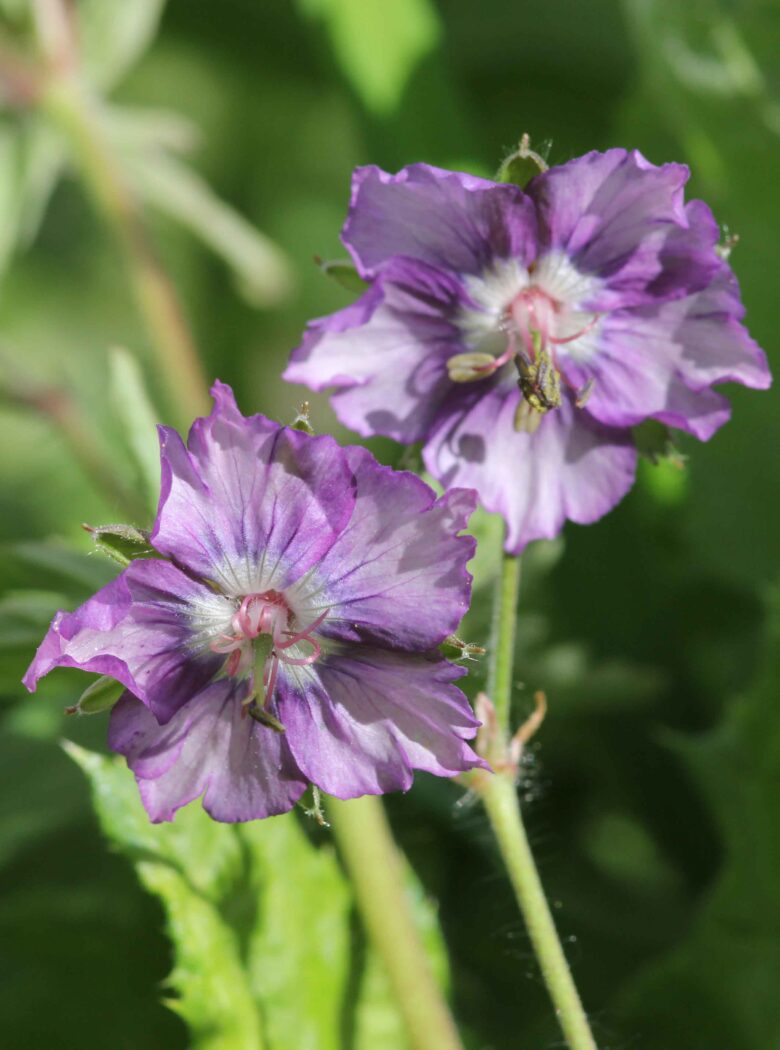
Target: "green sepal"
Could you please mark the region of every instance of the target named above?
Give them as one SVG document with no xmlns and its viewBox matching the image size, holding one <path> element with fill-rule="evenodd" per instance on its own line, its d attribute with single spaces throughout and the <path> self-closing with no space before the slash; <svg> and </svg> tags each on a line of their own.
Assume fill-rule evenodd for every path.
<svg viewBox="0 0 780 1050">
<path fill-rule="evenodd" d="M 548 166 L 546 161 L 540 153 L 531 149 L 529 136 L 524 134 L 517 149 L 508 156 L 501 164 L 496 177 L 496 181 L 504 183 L 514 183 L 523 189 L 533 177 L 547 170 Z M 549 142 L 544 145 L 545 154 L 549 148 Z"/>
<path fill-rule="evenodd" d="M 128 566 L 132 561 L 138 558 L 160 557 L 150 544 L 149 533 L 130 525 L 118 524 L 99 526 L 91 526 L 84 523 L 83 528 L 90 533 L 97 549 L 110 557 L 124 567 Z"/>
<path fill-rule="evenodd" d="M 316 261 L 322 272 L 350 292 L 361 294 L 369 287 L 371 283 L 360 277 L 354 264 L 348 260 L 339 260 L 325 261 L 317 257 Z"/>
<path fill-rule="evenodd" d="M 101 676 L 84 691 L 76 704 L 66 709 L 67 714 L 88 715 L 98 714 L 111 709 L 116 703 L 126 688 L 123 684 L 108 676 Z"/>
<path fill-rule="evenodd" d="M 686 464 L 686 457 L 679 451 L 675 445 L 669 429 L 663 424 L 656 420 L 650 419 L 633 428 L 633 435 L 638 454 L 655 465 L 665 461 L 680 470 L 684 469 Z"/>
</svg>

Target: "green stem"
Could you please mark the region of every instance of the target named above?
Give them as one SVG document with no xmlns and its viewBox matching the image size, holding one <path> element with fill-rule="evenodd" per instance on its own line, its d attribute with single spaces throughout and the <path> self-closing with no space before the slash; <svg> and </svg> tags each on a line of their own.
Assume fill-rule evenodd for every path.
<svg viewBox="0 0 780 1050">
<path fill-rule="evenodd" d="M 507 871 L 547 988 L 570 1050 L 596 1050 L 596 1044 L 564 953 L 529 845 L 516 788 L 515 775 L 510 762 L 505 762 L 493 776 L 477 776 L 473 782 L 474 789 L 480 794 Z M 506 754 L 511 703 L 518 593 L 520 575 L 519 558 L 503 555 L 502 573 L 496 595 L 490 651 L 489 694 L 496 710 L 498 737 L 494 744 L 497 754 Z"/>
<path fill-rule="evenodd" d="M 557 932 L 533 857 L 523 823 L 515 784 L 512 778 L 504 774 L 496 774 L 488 779 L 480 791 L 481 797 L 525 922 L 531 942 L 563 1033 L 571 1050 L 596 1050 L 596 1045 Z"/>
<path fill-rule="evenodd" d="M 180 423 L 189 423 L 193 415 L 207 414 L 209 406 L 205 376 L 177 294 L 154 249 L 136 201 L 105 137 L 96 103 L 75 78 L 52 76 L 41 95 L 40 104 L 69 141 L 75 159 L 99 210 L 114 233 L 124 253 L 138 306 L 148 329 L 171 404 L 175 409 Z"/>
<path fill-rule="evenodd" d="M 507 737 L 510 724 L 517 611 L 521 570 L 519 557 L 502 554 L 500 579 L 494 598 L 487 690 L 496 712 L 497 723 L 503 735 Z"/>
<path fill-rule="evenodd" d="M 384 965 L 391 987 L 407 1028 L 413 1050 L 462 1050 L 462 1045 L 447 1005 L 434 977 L 422 942 L 413 918 L 404 884 L 404 861 L 395 843 L 380 800 L 372 795 L 346 802 L 330 798 L 327 812 L 345 864 L 350 875 L 359 909 L 369 937 Z"/>
</svg>

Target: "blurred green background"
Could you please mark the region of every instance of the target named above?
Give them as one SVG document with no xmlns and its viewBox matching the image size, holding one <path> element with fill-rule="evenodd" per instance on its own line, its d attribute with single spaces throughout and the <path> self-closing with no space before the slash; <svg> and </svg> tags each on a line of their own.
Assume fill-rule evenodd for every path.
<svg viewBox="0 0 780 1050">
<path fill-rule="evenodd" d="M 551 162 L 612 145 L 640 148 L 654 163 L 681 159 L 692 165 L 691 195 L 704 197 L 740 241 L 733 255 L 754 336 L 776 360 L 777 275 L 780 270 L 780 7 L 776 2 L 618 0 L 298 0 L 169 0 L 154 34 L 155 2 L 119 0 L 149 25 L 125 56 L 115 37 L 133 30 L 105 16 L 114 0 L 78 3 L 105 68 L 94 75 L 118 107 L 179 113 L 200 129 L 186 164 L 280 249 L 251 239 L 240 275 L 175 218 L 176 191 L 148 215 L 162 258 L 179 289 L 208 373 L 234 385 L 242 408 L 289 420 L 306 392 L 283 385 L 278 376 L 307 319 L 344 305 L 350 296 L 321 275 L 312 257 L 342 257 L 338 239 L 353 165 L 371 162 L 390 169 L 418 160 L 490 174 L 525 130 L 535 143 L 551 140 Z M 529 710 L 533 689 L 548 691 L 550 715 L 526 762 L 521 788 L 534 847 L 575 974 L 603 1050 L 780 1049 L 780 607 L 780 418 L 777 395 L 737 390 L 732 422 L 708 444 L 686 443 L 687 469 L 644 464 L 635 490 L 614 513 L 592 528 L 567 527 L 562 543 L 538 545 L 527 558 L 519 630 L 517 718 Z M 56 676 L 31 700 L 17 683 L 54 609 L 79 602 L 114 571 L 89 550 L 79 523 L 122 520 L 128 512 L 90 480 L 44 412 L 30 410 L 31 390 L 62 389 L 125 485 L 138 485 L 109 375 L 108 348 L 120 344 L 137 353 L 166 420 L 175 418 L 150 364 L 148 337 L 133 303 L 120 253 L 77 179 L 47 163 L 33 114 L 6 107 L 0 122 L 0 367 L 5 394 L 0 413 L 0 681 L 4 698 L 0 744 L 0 1023 L 5 1047 L 170 1048 L 189 1045 L 184 1023 L 158 1003 L 172 960 L 159 904 L 140 888 L 130 864 L 106 845 L 93 814 L 84 775 L 59 747 L 62 736 L 102 751 L 105 722 L 61 715 L 84 685 L 74 673 Z M 452 1001 L 469 1047 L 529 1050 L 560 1045 L 554 1019 L 481 813 L 452 785 L 421 776 L 410 794 L 388 799 L 393 825 L 438 913 L 451 959 Z M 2 0 L 4 39 L 24 40 L 29 27 L 25 0 Z M 467 630 L 470 641 L 484 641 L 487 595 L 479 593 Z M 348 439 L 320 397 L 313 399 L 313 425 Z M 130 169 L 137 161 L 132 128 L 116 149 Z M 190 224 L 216 235 L 197 201 Z M 401 450 L 377 441 L 377 455 L 397 463 Z M 305 1050 L 291 1031 L 288 1050 Z"/>
</svg>

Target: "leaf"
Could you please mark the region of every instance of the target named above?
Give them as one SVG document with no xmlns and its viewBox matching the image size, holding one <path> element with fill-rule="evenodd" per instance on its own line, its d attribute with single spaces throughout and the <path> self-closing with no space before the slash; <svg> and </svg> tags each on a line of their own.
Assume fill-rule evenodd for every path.
<svg viewBox="0 0 780 1050">
<path fill-rule="evenodd" d="M 134 780 L 120 759 L 103 757 L 68 743 L 65 748 L 89 777 L 100 823 L 107 836 L 130 856 L 144 886 L 161 899 L 166 911 L 169 932 L 176 947 L 176 963 L 169 980 L 178 997 L 166 999 L 167 1004 L 186 1020 L 198 1050 L 246 1050 L 263 1047 L 260 1019 L 243 966 L 239 936 L 226 920 L 221 907 L 230 899 L 232 886 L 240 877 L 243 863 L 240 843 L 234 827 L 211 821 L 198 805 L 181 810 L 174 825 L 152 825 L 142 808 Z"/>
<path fill-rule="evenodd" d="M 380 963 L 355 930 L 355 903 L 331 842 L 316 847 L 293 814 L 236 826 L 215 823 L 195 804 L 182 809 L 171 824 L 151 825 L 141 805 L 135 784 L 122 759 L 104 757 L 66 743 L 66 749 L 88 775 L 103 832 L 133 861 L 142 883 L 162 900 L 168 917 L 168 929 L 176 950 L 176 964 L 169 980 L 179 998 L 166 1000 L 191 1026 L 194 1046 L 226 1050 L 262 1047 L 280 1050 L 402 1050 L 407 1044 L 402 1022 Z M 434 969 L 442 984 L 447 984 L 447 958 L 434 910 L 410 868 L 407 877 L 410 899 Z"/>
<path fill-rule="evenodd" d="M 253 305 L 265 307 L 276 304 L 288 297 L 292 289 L 293 275 L 286 256 L 278 246 L 216 195 L 205 181 L 181 161 L 160 151 L 139 153 L 126 155 L 126 164 L 137 190 L 145 200 L 186 227 L 216 253 L 234 271 L 239 289 Z"/>
<path fill-rule="evenodd" d="M 367 108 L 380 115 L 392 113 L 398 106 L 411 75 L 424 57 L 433 51 L 439 40 L 441 29 L 436 10 L 428 0 L 394 0 L 393 4 L 379 0 L 300 0 L 302 9 L 308 14 L 324 21 L 341 68 Z"/>
<path fill-rule="evenodd" d="M 39 120 L 33 116 L 23 121 L 0 118 L 0 275 L 4 271 L 14 253 L 29 244 L 36 234 L 55 184 L 63 166 L 64 156 L 60 140 Z"/>
<path fill-rule="evenodd" d="M 777 1046 L 780 1018 L 776 976 L 780 968 L 780 824 L 777 819 L 777 800 L 780 783 L 780 727 L 776 715 L 780 681 L 780 592 L 772 600 L 765 667 L 752 691 L 731 705 L 721 726 L 697 739 L 674 737 L 674 744 L 702 788 L 722 836 L 723 863 L 717 881 L 705 899 L 684 941 L 672 954 L 648 970 L 625 999 L 630 1025 L 642 1030 L 646 1045 L 675 1050 L 691 1047 L 692 1032 L 697 1045 L 743 1050 Z"/>
<path fill-rule="evenodd" d="M 166 0 L 79 0 L 78 9 L 80 45 L 84 64 L 91 82 L 101 89 L 111 88 L 119 82 L 149 47 L 156 34 Z"/>
<path fill-rule="evenodd" d="M 109 355 L 111 397 L 117 415 L 122 425 L 127 442 L 143 483 L 147 505 L 154 514 L 160 491 L 160 456 L 157 427 L 160 418 L 146 389 L 142 371 L 136 359 L 125 348 L 113 347 Z"/>
</svg>

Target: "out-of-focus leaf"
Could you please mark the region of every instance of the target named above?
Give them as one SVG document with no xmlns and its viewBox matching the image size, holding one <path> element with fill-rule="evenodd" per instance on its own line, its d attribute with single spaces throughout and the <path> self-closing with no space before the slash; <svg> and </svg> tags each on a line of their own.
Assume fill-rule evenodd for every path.
<svg viewBox="0 0 780 1050">
<path fill-rule="evenodd" d="M 300 0 L 302 9 L 325 23 L 339 64 L 366 107 L 379 114 L 391 113 L 397 108 L 409 78 L 422 59 L 434 49 L 439 39 L 441 29 L 436 11 L 428 0 L 393 0 L 392 4 L 377 0 Z"/>
<path fill-rule="evenodd" d="M 206 182 L 175 157 L 158 152 L 154 154 L 127 154 L 126 163 L 137 190 L 147 201 L 188 228 L 226 262 L 233 270 L 240 290 L 254 306 L 267 306 L 277 304 L 289 295 L 292 285 L 292 272 L 286 257 L 280 248 L 228 205 L 217 197 Z"/>
<path fill-rule="evenodd" d="M 0 275 L 6 267 L 12 254 L 19 248 L 27 245 L 35 235 L 63 164 L 63 152 L 59 140 L 42 122 L 30 116 L 25 122 L 3 118 L 0 122 Z"/>
<path fill-rule="evenodd" d="M 147 504 L 151 512 L 155 511 L 160 490 L 160 454 L 156 428 L 160 417 L 152 402 L 145 385 L 142 370 L 135 357 L 123 348 L 116 347 L 110 351 L 110 373 L 111 397 L 143 484 Z"/>
<path fill-rule="evenodd" d="M 77 7 L 79 38 L 84 63 L 90 80 L 97 86 L 104 89 L 110 88 L 120 81 L 146 50 L 155 36 L 165 0 L 80 0 Z"/>
<path fill-rule="evenodd" d="M 91 593 L 109 581 L 115 574 L 109 563 L 74 549 L 59 541 L 53 540 L 45 542 L 32 541 L 6 545 L 0 549 L 0 569 L 4 558 L 14 562 L 17 569 L 23 568 L 29 575 L 26 582 L 33 587 L 58 588 L 75 597 L 80 597 L 84 591 Z"/>
<path fill-rule="evenodd" d="M 631 1025 L 641 1030 L 646 1045 L 678 1050 L 696 1045 L 743 1050 L 776 1046 L 780 1024 L 780 1002 L 777 995 L 777 975 L 780 970 L 780 827 L 777 818 L 777 800 L 780 783 L 780 727 L 776 715 L 780 684 L 780 593 L 773 594 L 765 667 L 753 690 L 731 705 L 721 726 L 697 739 L 674 737 L 674 748 L 683 756 L 704 791 L 723 838 L 723 863 L 717 882 L 707 896 L 690 931 L 678 949 L 643 975 L 626 1000 Z"/>
</svg>

